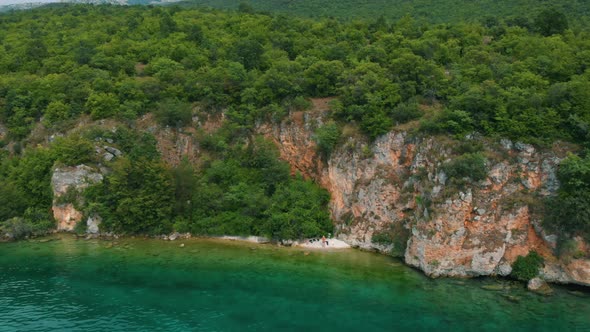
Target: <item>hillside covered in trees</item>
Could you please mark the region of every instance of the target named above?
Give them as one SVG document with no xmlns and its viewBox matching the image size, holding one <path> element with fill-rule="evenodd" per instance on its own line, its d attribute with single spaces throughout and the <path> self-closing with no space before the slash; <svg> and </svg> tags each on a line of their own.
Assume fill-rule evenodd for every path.
<svg viewBox="0 0 590 332">
<path fill-rule="evenodd" d="M 243 1 L 221 0 L 186 0 L 177 4 L 184 6 L 209 7 L 214 8 L 249 11 L 260 11 L 319 18 L 327 18 L 331 17 L 345 20 L 362 19 L 374 19 L 381 16 L 391 20 L 397 20 L 406 16 L 410 16 L 420 21 L 431 23 L 481 22 L 500 20 L 524 23 L 530 20 L 547 8 L 554 8 L 568 15 L 569 19 L 575 22 L 575 25 L 587 25 L 587 19 L 590 15 L 590 8 L 584 0 L 553 1 L 549 0 L 478 0 L 468 1 L 446 0 L 437 1 L 425 0 L 378 0 L 374 1 L 352 0 L 342 0 L 338 1 L 322 0 L 291 1 L 287 0 L 255 0 Z"/>
<path fill-rule="evenodd" d="M 0 156 L 0 218 L 12 226 L 20 217 L 31 230 L 51 227 L 50 169 L 56 164 L 96 163 L 92 142 L 96 139 L 111 138 L 126 154 L 114 162 L 105 182 L 87 191 L 87 213 L 100 212 L 111 231 L 133 233 L 160 233 L 175 230 L 206 234 L 260 234 L 283 238 L 314 236 L 332 231 L 326 207 L 328 195 L 311 182 L 290 175 L 287 165 L 280 163 L 273 145 L 252 133 L 256 123 L 281 121 L 290 111 L 306 111 L 311 97 L 336 97 L 331 106 L 333 121 L 318 130 L 318 145 L 326 155 L 338 144 L 343 124 L 355 127 L 370 141 L 405 123 L 414 135 L 449 135 L 459 140 L 474 133 L 495 139 L 506 138 L 548 147 L 557 142 L 570 144 L 581 155 L 570 157 L 559 177 L 565 185 L 553 204 L 581 207 L 590 205 L 590 162 L 584 151 L 590 141 L 590 35 L 583 29 L 570 29 L 566 13 L 550 7 L 524 20 L 489 19 L 481 23 L 425 24 L 406 16 L 398 20 L 378 19 L 348 22 L 331 19 L 309 19 L 251 13 L 247 6 L 236 12 L 170 7 L 56 6 L 0 15 L 0 123 L 5 129 Z M 197 168 L 184 163 L 174 169 L 163 164 L 150 134 L 135 131 L 137 118 L 151 112 L 161 125 L 177 129 L 189 124 L 193 116 L 223 115 L 228 121 L 215 135 L 203 136 L 202 145 L 209 159 Z M 590 234 L 590 217 L 569 208 L 550 220 L 554 228 L 573 234 Z M 71 132 L 83 118 L 92 121 L 115 119 L 122 127 L 115 134 L 86 129 L 43 146 L 43 135 Z"/>
</svg>

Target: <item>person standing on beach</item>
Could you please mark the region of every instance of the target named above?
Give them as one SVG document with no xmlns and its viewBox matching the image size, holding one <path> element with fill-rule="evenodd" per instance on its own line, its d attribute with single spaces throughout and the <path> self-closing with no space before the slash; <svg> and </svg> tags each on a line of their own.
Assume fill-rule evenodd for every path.
<svg viewBox="0 0 590 332">
<path fill-rule="evenodd" d="M 325 236 L 322 236 L 322 240 L 321 238 L 322 243 L 322 247 L 325 247 L 327 242 Z"/>
</svg>

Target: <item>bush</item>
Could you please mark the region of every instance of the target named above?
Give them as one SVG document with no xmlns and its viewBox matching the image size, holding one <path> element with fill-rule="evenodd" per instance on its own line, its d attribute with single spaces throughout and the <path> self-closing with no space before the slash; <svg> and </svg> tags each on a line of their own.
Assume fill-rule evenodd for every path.
<svg viewBox="0 0 590 332">
<path fill-rule="evenodd" d="M 569 156 L 561 162 L 557 174 L 561 186 L 556 196 L 548 199 L 547 206 L 549 212 L 544 221 L 544 226 L 551 231 L 555 231 L 566 236 L 563 238 L 570 238 L 576 235 L 582 235 L 586 240 L 590 240 L 590 211 L 587 206 L 590 206 L 590 154 L 584 158 L 574 155 Z"/>
<path fill-rule="evenodd" d="M 315 133 L 315 139 L 317 146 L 318 151 L 325 157 L 329 157 L 340 138 L 341 134 L 340 130 L 337 125 L 333 122 L 328 122 L 328 123 L 317 129 Z"/>
<path fill-rule="evenodd" d="M 519 256 L 513 264 L 512 267 L 512 271 L 511 275 L 517 279 L 527 281 L 537 276 L 539 272 L 539 268 L 543 265 L 544 259 L 535 251 L 530 251 L 527 256 Z"/>
<path fill-rule="evenodd" d="M 78 135 L 74 135 L 66 138 L 61 137 L 56 139 L 52 147 L 52 150 L 55 160 L 66 165 L 78 165 L 83 163 L 92 162 L 95 154 L 94 147 L 91 141 Z"/>
<path fill-rule="evenodd" d="M 434 134 L 447 133 L 453 134 L 457 137 L 461 137 L 473 131 L 474 122 L 471 116 L 467 112 L 458 110 L 450 110 L 446 109 L 433 119 L 422 121 L 420 129 L 421 131 Z"/>
<path fill-rule="evenodd" d="M 81 235 L 86 234 L 88 227 L 86 221 L 83 219 L 76 224 L 74 228 L 74 233 Z"/>
<path fill-rule="evenodd" d="M 49 126 L 53 125 L 59 122 L 67 119 L 72 116 L 71 112 L 71 108 L 68 104 L 61 101 L 53 101 L 48 104 L 45 110 L 44 117 L 44 123 Z"/>
<path fill-rule="evenodd" d="M 86 189 L 84 195 L 90 207 L 87 212 L 92 213 L 98 213 L 103 219 L 103 225 L 106 230 L 127 234 L 161 234 L 170 232 L 172 228 L 171 222 L 173 201 L 173 190 L 169 174 L 161 162 L 146 160 L 147 159 L 132 160 L 122 157 L 113 164 L 113 170 L 105 179 L 103 183 L 96 184 Z"/>
<path fill-rule="evenodd" d="M 189 125 L 192 121 L 192 111 L 190 103 L 184 102 L 177 100 L 169 99 L 159 103 L 158 108 L 155 113 L 155 116 L 159 123 L 163 125 L 175 127 L 183 127 Z"/>
<path fill-rule="evenodd" d="M 285 103 L 285 107 L 290 110 L 293 111 L 303 111 L 311 108 L 312 107 L 312 103 L 308 100 L 305 98 L 301 96 L 297 96 L 291 100 L 286 101 Z"/>
<path fill-rule="evenodd" d="M 389 234 L 385 232 L 377 232 L 373 234 L 371 241 L 374 243 L 384 245 L 389 245 L 393 243 L 393 240 Z"/>
<path fill-rule="evenodd" d="M 393 109 L 392 114 L 393 119 L 396 123 L 401 124 L 420 118 L 424 112 L 418 108 L 418 103 L 414 102 L 410 102 L 406 103 L 400 103 Z"/>
<path fill-rule="evenodd" d="M 448 176 L 455 179 L 469 178 L 475 181 L 479 181 L 485 179 L 487 175 L 486 158 L 480 153 L 466 153 L 443 165 L 443 169 Z"/>
<path fill-rule="evenodd" d="M 374 233 L 371 240 L 373 243 L 386 246 L 392 246 L 389 255 L 395 257 L 403 257 L 405 253 L 408 239 L 410 235 L 409 230 L 404 227 L 408 220 L 402 220 L 402 221 L 393 223 L 388 226 L 388 228 L 382 230 Z"/>
<path fill-rule="evenodd" d="M 24 219 L 19 217 L 8 219 L 2 227 L 3 234 L 4 233 L 10 234 L 11 238 L 16 240 L 25 238 L 33 234 L 33 226 L 29 222 Z"/>
<path fill-rule="evenodd" d="M 93 93 L 89 96 L 85 105 L 87 112 L 91 115 L 94 120 L 106 118 L 114 116 L 116 114 L 119 107 L 119 100 L 114 94 L 110 93 Z"/>
</svg>

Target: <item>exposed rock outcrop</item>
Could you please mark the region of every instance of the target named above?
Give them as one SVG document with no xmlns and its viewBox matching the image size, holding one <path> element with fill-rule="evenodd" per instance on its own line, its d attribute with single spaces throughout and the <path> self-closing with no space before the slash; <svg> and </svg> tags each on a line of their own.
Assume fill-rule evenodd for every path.
<svg viewBox="0 0 590 332">
<path fill-rule="evenodd" d="M 530 280 L 529 281 L 527 285 L 527 288 L 531 291 L 544 295 L 548 295 L 552 294 L 553 290 L 551 288 L 543 279 L 537 277 Z"/>
<path fill-rule="evenodd" d="M 54 169 L 52 176 L 51 183 L 54 199 L 53 207 L 52 208 L 54 217 L 57 222 L 57 231 L 72 231 L 78 222 L 82 220 L 83 214 L 75 208 L 75 201 L 79 199 L 79 193 L 91 184 L 103 181 L 103 175 L 87 165 L 79 165 L 74 167 L 59 167 Z"/>
<path fill-rule="evenodd" d="M 102 147 L 96 147 L 95 150 L 96 154 L 102 157 L 103 160 L 107 162 L 114 160 L 114 159 L 123 155 L 122 151 L 116 148 L 109 146 L 106 145 Z"/>
<path fill-rule="evenodd" d="M 533 209 L 543 197 L 553 194 L 559 186 L 556 176 L 556 168 L 561 159 L 555 152 L 538 152 L 533 146 L 504 140 L 498 146 L 484 148 L 488 171 L 486 179 L 478 182 L 467 182 L 462 186 L 451 183 L 442 166 L 458 154 L 453 150 L 455 142 L 441 138 L 412 138 L 404 131 L 387 133 L 371 144 L 357 138 L 350 138 L 333 152 L 328 160 L 322 160 L 317 153 L 313 135 L 314 129 L 322 123 L 323 111 L 314 113 L 292 114 L 291 118 L 275 126 L 262 125 L 259 131 L 276 141 L 282 158 L 290 163 L 293 170 L 312 178 L 330 191 L 332 198 L 330 207 L 339 238 L 354 246 L 401 254 L 409 265 L 419 268 L 431 277 L 444 276 L 466 277 L 510 274 L 512 264 L 519 255 L 525 256 L 530 250 L 537 250 L 545 259 L 545 267 L 542 273 L 546 281 L 590 285 L 590 260 L 584 258 L 569 260 L 559 260 L 555 253 L 557 237 L 544 231 L 540 225 L 541 216 Z M 391 243 L 375 242 L 384 234 L 390 239 Z M 590 257 L 587 247 L 584 257 Z M 472 144 L 480 143 L 473 138 Z"/>
<path fill-rule="evenodd" d="M 92 234 L 99 234 L 100 232 L 100 225 L 102 222 L 102 218 L 98 215 L 93 215 L 88 218 L 86 222 L 87 228 L 87 233 Z"/>
<path fill-rule="evenodd" d="M 415 137 L 402 130 L 389 132 L 371 143 L 350 132 L 326 160 L 315 151 L 314 130 L 323 124 L 328 111 L 328 99 L 314 100 L 314 109 L 308 112 L 295 112 L 279 124 L 260 123 L 256 131 L 275 141 L 279 149 L 281 158 L 290 163 L 293 173 L 298 172 L 308 178 L 312 178 L 331 193 L 330 207 L 338 238 L 353 246 L 394 254 L 404 258 L 407 263 L 422 270 L 431 277 L 445 276 L 468 277 L 492 275 L 509 275 L 512 270 L 511 266 L 518 256 L 525 256 L 533 249 L 545 258 L 545 265 L 539 275 L 546 281 L 590 285 L 590 247 L 580 240 L 580 254 L 574 258 L 562 259 L 556 255 L 557 236 L 546 232 L 541 225 L 542 216 L 536 208 L 544 197 L 554 194 L 559 187 L 556 175 L 557 166 L 564 155 L 558 152 L 538 151 L 531 145 L 503 140 L 486 147 L 482 152 L 486 159 L 488 176 L 477 182 L 450 178 L 444 167 L 460 154 L 456 141 L 443 137 Z M 147 115 L 140 122 L 139 127 L 155 134 L 160 152 L 168 164 L 176 165 L 185 157 L 194 163 L 199 163 L 199 149 L 194 128 L 175 129 L 158 127 Z M 193 121 L 205 135 L 220 127 L 223 120 L 222 116 Z M 480 138 L 470 137 L 466 146 L 489 143 Z"/>
<path fill-rule="evenodd" d="M 175 166 L 179 164 L 184 157 L 192 163 L 198 163 L 199 147 L 195 136 L 196 132 L 193 127 L 188 127 L 180 129 L 168 127 L 163 127 L 159 126 L 151 114 L 145 114 L 138 122 L 139 128 L 152 134 L 156 138 L 158 151 L 160 151 L 165 162 L 170 165 Z M 211 128 L 218 128 L 221 124 L 223 120 L 219 119 L 206 119 L 202 124 L 196 116 L 193 121 L 206 132 L 214 129 Z"/>
</svg>

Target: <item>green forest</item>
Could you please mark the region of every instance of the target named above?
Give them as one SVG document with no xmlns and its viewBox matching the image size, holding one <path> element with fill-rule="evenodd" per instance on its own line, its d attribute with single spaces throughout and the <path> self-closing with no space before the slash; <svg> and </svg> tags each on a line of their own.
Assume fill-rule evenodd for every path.
<svg viewBox="0 0 590 332">
<path fill-rule="evenodd" d="M 427 22 L 407 16 L 393 19 L 382 17 L 361 20 L 315 19 L 254 12 L 250 5 L 242 5 L 237 12 L 174 6 L 169 7 L 62 5 L 0 15 L 0 122 L 8 131 L 0 143 L 0 220 L 6 220 L 5 227 L 20 227 L 26 232 L 39 232 L 52 227 L 50 173 L 53 166 L 97 162 L 92 141 L 109 137 L 125 154 L 108 165 L 112 170 L 103 183 L 87 189 L 85 213 L 99 212 L 109 230 L 131 234 L 160 234 L 174 230 L 199 234 L 257 234 L 280 238 L 319 236 L 332 231 L 327 205 L 330 196 L 315 184 L 290 174 L 287 164 L 279 161 L 276 147 L 253 133 L 256 122 L 279 122 L 291 111 L 306 111 L 313 97 L 334 97 L 331 122 L 318 130 L 320 152 L 327 156 L 338 143 L 343 124 L 354 125 L 370 141 L 399 125 L 410 123 L 416 135 L 449 135 L 458 139 L 475 132 L 493 139 L 507 138 L 546 147 L 560 141 L 580 147 L 581 153 L 568 158 L 559 176 L 565 185 L 551 204 L 590 206 L 590 160 L 583 151 L 590 143 L 590 34 L 579 24 L 577 7 L 544 8 L 525 17 L 505 19 L 498 17 L 450 23 Z M 225 114 L 227 121 L 214 135 L 203 137 L 202 145 L 209 159 L 197 168 L 186 162 L 175 168 L 165 166 L 155 146 L 154 136 L 134 130 L 139 116 L 152 112 L 161 125 L 179 129 L 189 124 L 196 109 L 203 114 Z M 91 122 L 107 119 L 121 123 L 117 132 L 101 132 L 100 127 L 57 140 L 45 147 L 36 133 L 40 126 L 47 132 L 63 133 L 76 127 L 81 118 Z M 568 234 L 590 234 L 590 216 L 568 208 L 547 222 Z"/>
<path fill-rule="evenodd" d="M 421 21 L 432 23 L 480 22 L 488 20 L 498 20 L 527 22 L 533 16 L 548 8 L 554 8 L 567 14 L 571 20 L 582 25 L 587 24 L 587 19 L 590 15 L 590 8 L 585 0 L 566 0 L 562 1 L 540 0 L 472 0 L 468 1 L 450 0 L 433 1 L 429 0 L 341 0 L 337 1 L 323 0 L 292 1 L 286 0 L 247 0 L 243 1 L 229 0 L 188 0 L 173 4 L 188 7 L 206 7 L 235 10 L 277 13 L 316 18 L 337 18 L 349 21 L 355 19 L 370 20 L 382 16 L 387 19 L 396 20 L 409 16 Z"/>
</svg>

